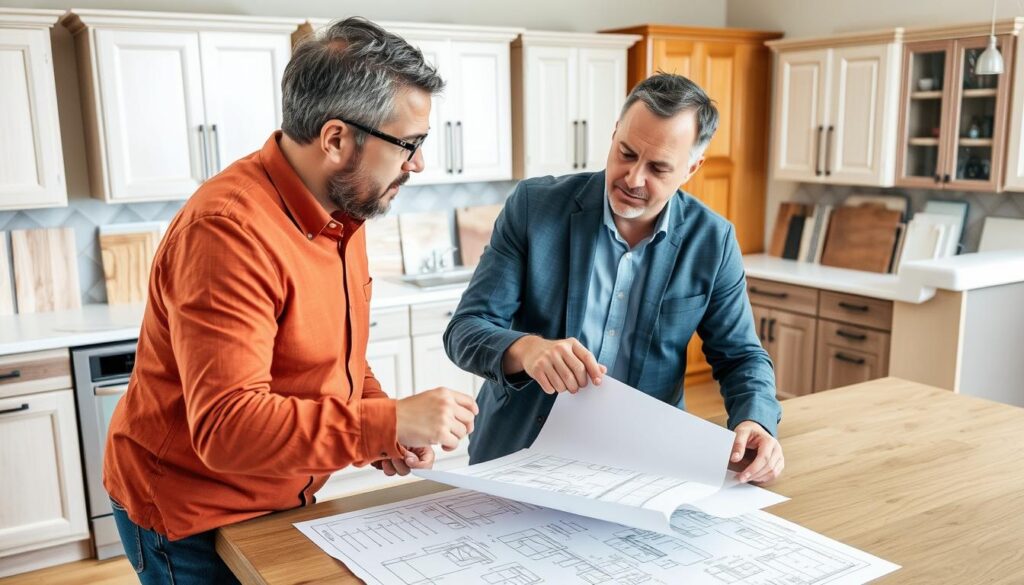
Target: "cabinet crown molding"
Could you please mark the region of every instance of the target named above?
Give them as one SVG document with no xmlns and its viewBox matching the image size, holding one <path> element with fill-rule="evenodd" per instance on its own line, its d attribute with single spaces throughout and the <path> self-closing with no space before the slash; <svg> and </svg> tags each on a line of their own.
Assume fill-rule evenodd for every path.
<svg viewBox="0 0 1024 585">
<path fill-rule="evenodd" d="M 744 41 L 760 43 L 769 40 L 781 38 L 784 33 L 777 31 L 767 31 L 751 29 L 724 27 L 693 27 L 662 24 L 645 24 L 629 27 L 603 30 L 602 33 L 613 33 L 636 34 L 644 36 L 654 36 L 666 39 L 677 38 L 683 40 L 692 40 L 742 42 Z"/>
<path fill-rule="evenodd" d="M 916 27 L 906 29 L 904 41 L 909 42 L 936 40 L 946 40 L 970 37 L 989 36 L 992 29 L 991 21 L 976 23 L 926 27 Z M 1024 16 L 999 20 L 995 21 L 995 35 L 1010 34 L 1019 37 L 1024 26 Z"/>
<path fill-rule="evenodd" d="M 48 28 L 53 26 L 64 13 L 64 11 L 58 10 L 25 9 L 17 8 L 0 8 L 0 27 L 7 28 Z"/>
<path fill-rule="evenodd" d="M 526 29 L 515 27 L 499 27 L 472 25 L 457 25 L 430 23 L 390 21 L 373 21 L 378 25 L 390 32 L 397 34 L 423 40 L 431 39 L 446 40 L 481 41 L 499 41 L 510 42 Z M 307 34 L 318 30 L 338 19 L 320 18 L 312 18 L 305 21 L 303 28 Z"/>
<path fill-rule="evenodd" d="M 305 20 L 299 18 L 283 18 L 209 14 L 81 9 L 70 9 L 60 21 L 71 33 L 76 34 L 88 28 L 205 31 L 288 33 L 295 31 Z"/>
<path fill-rule="evenodd" d="M 514 47 L 534 45 L 575 47 L 621 49 L 628 49 L 642 39 L 641 35 L 631 34 L 584 33 L 526 30 L 513 43 Z"/>
<path fill-rule="evenodd" d="M 856 45 L 871 45 L 893 43 L 899 43 L 905 40 L 905 29 L 901 27 L 882 30 L 852 33 L 822 37 L 795 39 L 784 39 L 769 41 L 764 43 L 774 52 Z"/>
</svg>

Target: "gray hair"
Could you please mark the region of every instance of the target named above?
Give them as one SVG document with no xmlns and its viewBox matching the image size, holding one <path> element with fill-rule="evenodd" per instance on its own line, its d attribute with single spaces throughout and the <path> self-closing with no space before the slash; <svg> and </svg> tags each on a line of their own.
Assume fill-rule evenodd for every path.
<svg viewBox="0 0 1024 585">
<path fill-rule="evenodd" d="M 282 131 L 300 144 L 308 144 L 318 137 L 324 124 L 332 119 L 344 118 L 369 127 L 377 128 L 391 120 L 394 113 L 396 94 L 407 88 L 415 88 L 435 95 L 443 90 L 444 82 L 433 67 L 425 62 L 422 52 L 398 36 L 363 18 L 351 17 L 331 24 L 319 34 L 306 39 L 296 47 L 284 73 L 282 82 L 283 104 Z M 361 146 L 366 139 L 366 134 L 354 128 L 356 143 Z"/>
<path fill-rule="evenodd" d="M 651 113 L 662 118 L 669 118 L 682 111 L 694 111 L 697 128 L 697 136 L 690 154 L 691 164 L 701 157 L 714 134 L 718 125 L 719 115 L 713 101 L 702 88 L 687 78 L 679 75 L 659 72 L 635 85 L 626 99 L 620 114 L 620 120 L 632 105 L 638 101 L 643 102 Z"/>
</svg>

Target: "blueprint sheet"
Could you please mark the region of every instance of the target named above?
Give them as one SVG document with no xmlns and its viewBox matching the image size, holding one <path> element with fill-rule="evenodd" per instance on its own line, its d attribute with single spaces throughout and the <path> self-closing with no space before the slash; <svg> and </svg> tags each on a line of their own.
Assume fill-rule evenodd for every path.
<svg viewBox="0 0 1024 585">
<path fill-rule="evenodd" d="M 899 567 L 759 510 L 731 518 L 714 517 L 695 510 L 678 510 L 672 515 L 673 536 L 583 517 L 477 492 L 456 489 L 386 505 L 295 524 L 300 531 L 370 585 L 439 585 L 467 583 L 488 585 L 583 584 L 631 585 L 635 584 L 846 585 L 865 583 Z"/>
</svg>

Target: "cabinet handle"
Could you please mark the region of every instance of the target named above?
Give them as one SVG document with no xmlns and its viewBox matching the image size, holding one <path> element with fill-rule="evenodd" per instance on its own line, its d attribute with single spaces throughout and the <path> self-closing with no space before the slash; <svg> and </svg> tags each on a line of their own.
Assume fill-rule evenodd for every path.
<svg viewBox="0 0 1024 585">
<path fill-rule="evenodd" d="M 944 183 L 948 183 L 951 181 L 951 177 L 949 174 L 945 174 L 943 177 L 943 181 Z"/>
<path fill-rule="evenodd" d="M 573 166 L 574 170 L 579 168 L 579 121 L 573 121 L 574 149 L 573 157 L 574 159 Z"/>
<path fill-rule="evenodd" d="M 377 327 L 379 323 L 377 322 L 379 321 L 372 321 L 369 323 L 369 327 L 372 328 Z"/>
<path fill-rule="evenodd" d="M 824 125 L 819 125 L 817 131 L 816 141 L 814 154 L 815 158 L 815 175 L 818 176 L 822 175 L 820 156 L 821 150 L 821 140 L 824 129 Z"/>
<path fill-rule="evenodd" d="M 760 340 L 765 341 L 765 333 L 764 331 L 766 322 L 766 318 L 762 317 L 760 319 L 758 335 Z"/>
<path fill-rule="evenodd" d="M 834 353 L 834 358 L 845 362 L 857 365 L 861 365 L 865 364 L 865 358 L 856 358 L 848 356 L 842 353 Z"/>
<path fill-rule="evenodd" d="M 866 312 L 869 310 L 869 306 L 865 305 L 859 305 L 850 303 L 843 301 L 838 302 L 838 306 L 842 308 L 850 311 L 861 312 Z"/>
<path fill-rule="evenodd" d="M 464 152 L 463 129 L 461 121 L 457 121 L 456 125 L 458 141 L 459 165 L 457 172 L 459 174 L 463 173 L 464 167 Z"/>
<path fill-rule="evenodd" d="M 445 123 L 446 128 L 445 129 L 446 136 L 445 137 L 445 162 L 446 172 L 450 174 L 453 172 L 453 154 L 452 150 L 453 146 L 453 131 L 451 122 L 449 121 Z"/>
<path fill-rule="evenodd" d="M 830 125 L 827 131 L 827 137 L 825 143 L 825 169 L 824 173 L 826 177 L 831 175 L 831 147 L 834 130 L 834 126 Z"/>
<path fill-rule="evenodd" d="M 588 128 L 587 121 L 583 120 L 581 123 L 582 131 L 582 137 L 581 144 L 582 142 L 581 168 L 586 169 L 589 152 L 588 151 Z"/>
<path fill-rule="evenodd" d="M 853 333 L 838 329 L 836 331 L 836 335 L 848 339 L 858 341 L 864 341 L 868 338 L 866 334 Z"/>
<path fill-rule="evenodd" d="M 206 132 L 205 125 L 201 124 L 198 127 L 199 137 L 203 169 L 202 174 L 201 181 L 204 181 L 209 178 L 209 157 L 207 145 Z"/>
<path fill-rule="evenodd" d="M 0 380 L 7 380 L 16 379 L 21 377 L 21 373 L 20 369 L 17 369 L 5 374 L 0 374 Z"/>
<path fill-rule="evenodd" d="M 779 292 L 767 291 L 759 289 L 755 287 L 750 287 L 749 292 L 753 294 L 756 294 L 773 298 L 784 299 L 788 297 L 788 293 L 784 292 Z"/>
<path fill-rule="evenodd" d="M 8 414 L 25 411 L 29 410 L 29 404 L 23 403 L 18 407 L 2 410 L 0 410 L 0 415 Z"/>
<path fill-rule="evenodd" d="M 940 174 L 936 174 L 934 177 L 935 184 L 936 183 L 941 183 L 942 181 L 942 177 Z"/>
<path fill-rule="evenodd" d="M 768 342 L 775 342 L 774 333 L 774 327 L 777 319 L 771 318 L 768 323 L 769 328 L 768 333 Z"/>
<path fill-rule="evenodd" d="M 211 129 L 213 140 L 211 145 L 211 149 L 214 160 L 214 166 L 213 173 L 219 173 L 222 169 L 220 152 L 219 151 L 219 136 L 217 126 L 218 125 L 212 124 Z"/>
<path fill-rule="evenodd" d="M 450 317 L 449 318 L 454 316 L 454 311 L 449 310 L 449 311 L 446 312 L 446 317 Z"/>
</svg>

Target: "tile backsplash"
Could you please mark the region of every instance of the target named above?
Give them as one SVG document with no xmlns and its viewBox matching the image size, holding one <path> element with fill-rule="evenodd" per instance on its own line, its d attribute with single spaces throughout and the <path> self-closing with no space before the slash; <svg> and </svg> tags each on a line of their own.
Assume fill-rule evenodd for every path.
<svg viewBox="0 0 1024 585">
<path fill-rule="evenodd" d="M 72 227 L 75 231 L 82 303 L 104 303 L 107 298 L 97 232 L 99 226 L 131 222 L 171 220 L 185 201 L 124 204 L 107 204 L 91 198 L 71 198 L 67 207 L 10 211 L 0 211 L 0 233 L 14 230 L 59 227 Z M 496 182 L 405 187 L 393 205 L 391 213 L 407 213 L 436 210 L 447 210 L 452 214 L 454 223 L 454 208 L 503 202 L 514 186 L 514 181 Z"/>
<path fill-rule="evenodd" d="M 808 184 L 799 184 L 790 199 L 800 203 L 831 205 L 838 205 L 848 196 L 854 194 L 872 194 L 905 195 L 909 197 L 912 212 L 923 211 L 926 202 L 931 199 L 966 201 L 969 205 L 966 229 L 962 237 L 963 248 L 961 253 L 968 253 L 977 251 L 985 218 L 989 216 L 1024 219 L 1024 193 L 1007 193 L 963 192 L 894 188 L 874 188 L 849 186 Z M 769 228 L 774 225 L 773 221 L 768 223 Z"/>
</svg>

